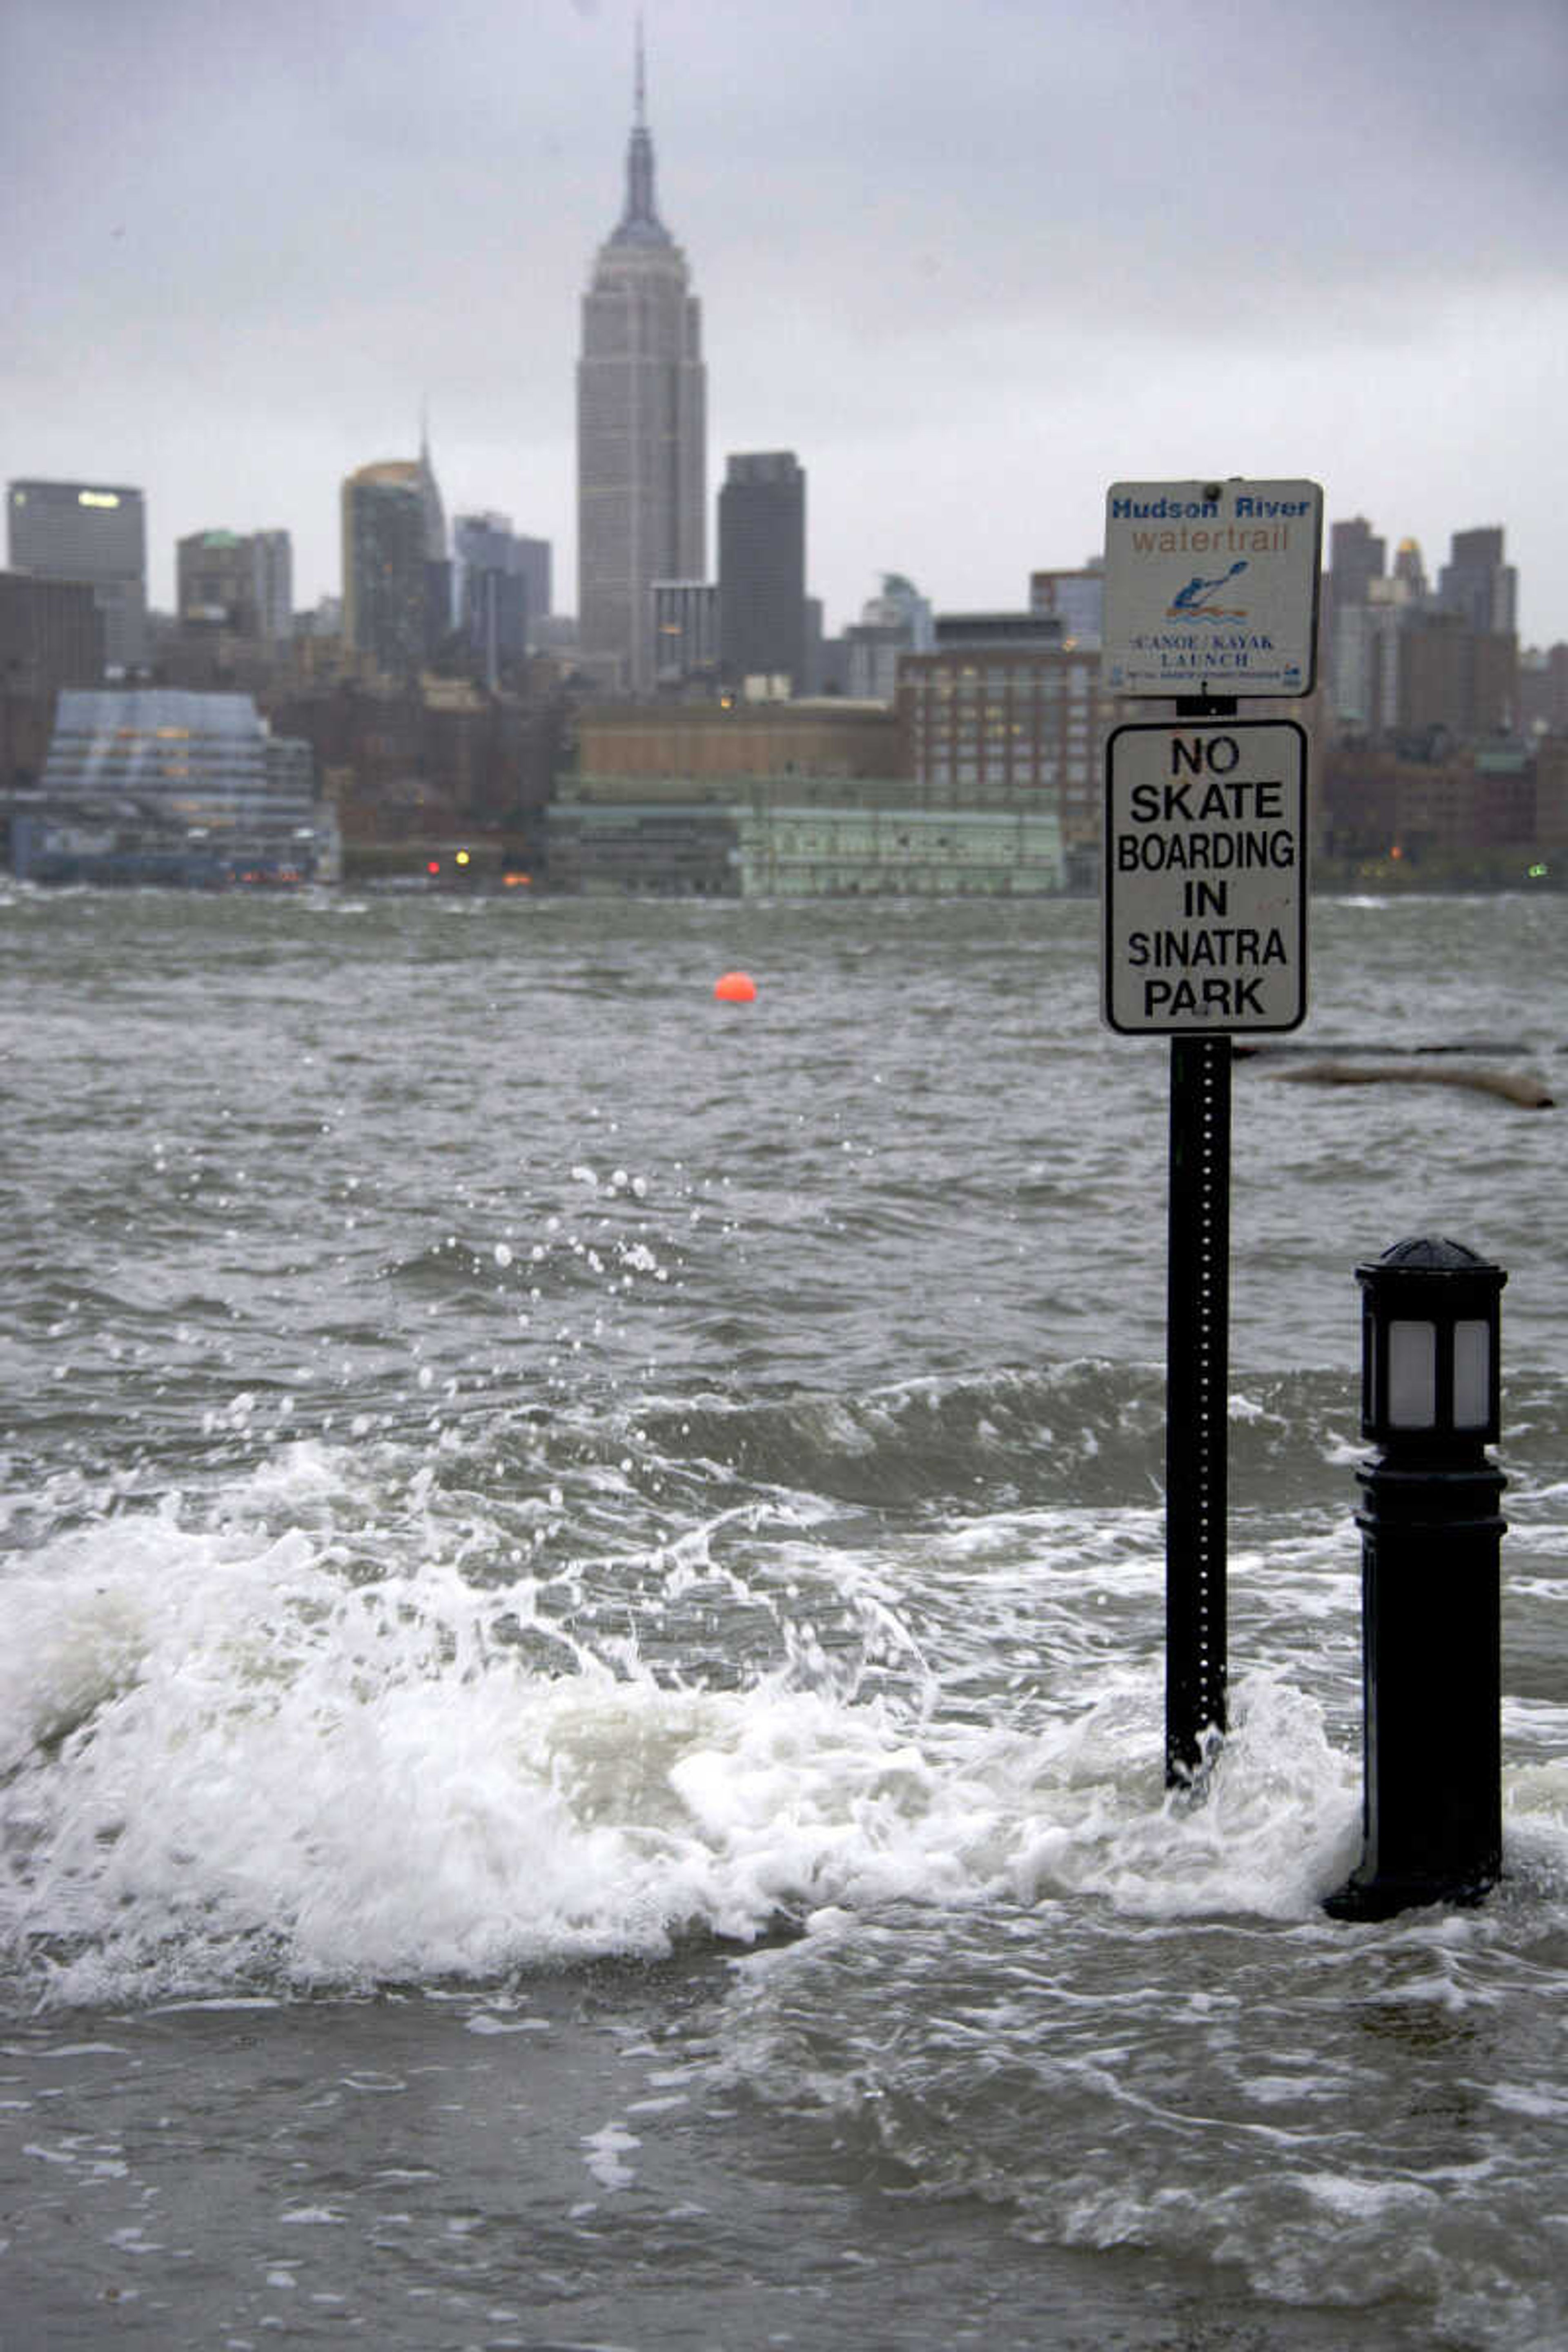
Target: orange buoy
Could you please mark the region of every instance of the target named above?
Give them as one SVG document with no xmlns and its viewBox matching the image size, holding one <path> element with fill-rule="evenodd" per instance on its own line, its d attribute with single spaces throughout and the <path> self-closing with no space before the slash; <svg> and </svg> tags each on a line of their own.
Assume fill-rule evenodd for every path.
<svg viewBox="0 0 1568 2352">
<path fill-rule="evenodd" d="M 757 993 L 756 984 L 750 975 L 742 971 L 732 971 L 722 974 L 715 983 L 713 993 L 716 1001 L 727 1003 L 749 1003 L 755 1000 Z"/>
</svg>

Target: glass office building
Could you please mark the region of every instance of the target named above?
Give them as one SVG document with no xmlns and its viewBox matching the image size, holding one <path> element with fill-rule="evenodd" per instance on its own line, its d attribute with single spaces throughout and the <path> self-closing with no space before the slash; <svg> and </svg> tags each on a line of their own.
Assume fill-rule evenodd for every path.
<svg viewBox="0 0 1568 2352">
<path fill-rule="evenodd" d="M 130 487 L 19 479 L 6 486 L 8 561 L 11 571 L 39 579 L 89 583 L 104 619 L 105 663 L 110 673 L 132 674 L 146 663 L 146 541 L 144 503 L 142 490 Z"/>
<path fill-rule="evenodd" d="M 303 880 L 325 869 L 331 831 L 316 795 L 313 758 L 307 744 L 272 736 L 249 696 L 157 689 L 66 690 L 60 696 L 47 763 L 35 801 L 13 818 L 13 863 L 19 878 L 219 883 L 231 880 Z"/>
</svg>

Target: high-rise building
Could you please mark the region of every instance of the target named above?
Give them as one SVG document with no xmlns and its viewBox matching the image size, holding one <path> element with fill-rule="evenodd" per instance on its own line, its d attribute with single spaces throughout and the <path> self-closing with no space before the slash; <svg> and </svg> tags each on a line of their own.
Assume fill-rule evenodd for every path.
<svg viewBox="0 0 1568 2352">
<path fill-rule="evenodd" d="M 1483 635 L 1512 635 L 1517 628 L 1517 572 L 1504 562 L 1504 532 L 1501 527 L 1487 527 L 1452 533 L 1449 562 L 1439 572 L 1437 601 L 1446 610 L 1463 614 L 1472 630 Z"/>
<path fill-rule="evenodd" d="M 731 455 L 718 502 L 721 669 L 725 681 L 735 685 L 758 675 L 789 679 L 788 691 L 798 695 L 805 689 L 805 476 L 792 451 Z"/>
<path fill-rule="evenodd" d="M 429 539 L 425 467 L 420 461 L 391 460 L 365 466 L 345 480 L 342 490 L 343 633 L 345 646 L 391 676 L 416 674 L 425 658 L 430 634 L 427 559 Z"/>
<path fill-rule="evenodd" d="M 1331 522 L 1329 533 L 1330 560 L 1321 583 L 1317 661 L 1331 715 L 1336 722 L 1359 730 L 1380 722 L 1375 716 L 1380 692 L 1378 679 L 1384 675 L 1382 648 L 1410 595 L 1405 582 L 1385 575 L 1386 543 L 1363 516 Z"/>
<path fill-rule="evenodd" d="M 443 501 L 435 473 L 429 446 L 427 425 L 422 425 L 420 450 L 416 465 L 417 481 L 425 523 L 425 552 L 427 562 L 442 563 L 450 560 Z"/>
<path fill-rule="evenodd" d="M 1371 579 L 1364 601 L 1337 600 L 1331 606 L 1332 631 L 1327 648 L 1327 708 L 1332 723 L 1356 735 L 1383 733 L 1399 726 L 1401 646 L 1404 635 L 1421 607 L 1404 579 L 1394 575 Z"/>
<path fill-rule="evenodd" d="M 824 608 L 821 598 L 807 596 L 805 606 L 805 670 L 803 691 L 807 698 L 818 698 L 825 690 Z"/>
<path fill-rule="evenodd" d="M 223 529 L 190 534 L 176 542 L 176 604 L 179 621 L 187 625 L 219 627 L 245 636 L 286 640 L 292 633 L 291 586 L 291 544 L 289 532 L 279 529 L 244 536 Z"/>
<path fill-rule="evenodd" d="M 1415 734 L 1435 730 L 1465 743 L 1506 733 L 1515 722 L 1518 643 L 1511 632 L 1476 625 L 1468 608 L 1439 604 L 1414 614 L 1400 636 L 1397 724 L 1402 730 Z"/>
<path fill-rule="evenodd" d="M 1319 628 L 1319 669 L 1324 684 L 1326 710 L 1332 725 L 1353 736 L 1384 734 L 1398 728 L 1402 723 L 1404 646 L 1407 633 L 1426 609 L 1428 587 L 1420 544 L 1410 536 L 1399 541 L 1392 564 L 1384 571 L 1386 542 L 1363 517 L 1331 525 L 1329 565 L 1323 578 Z"/>
<path fill-rule="evenodd" d="M 697 682 L 710 688 L 717 675 L 719 641 L 718 587 L 704 582 L 656 581 L 651 588 L 654 604 L 656 687 L 666 692 Z"/>
<path fill-rule="evenodd" d="M 1064 639 L 1088 651 L 1099 646 L 1102 637 L 1104 583 L 1102 562 L 1096 557 L 1079 570 L 1038 570 L 1030 574 L 1030 613 L 1057 619 L 1061 623 Z"/>
<path fill-rule="evenodd" d="M 430 455 L 427 421 L 422 423 L 417 477 L 425 523 L 425 607 L 424 652 L 428 658 L 447 639 L 455 625 L 454 574 L 443 503 Z"/>
<path fill-rule="evenodd" d="M 524 584 L 531 646 L 534 627 L 543 623 L 552 613 L 552 542 L 516 532 L 513 536 L 514 559 Z"/>
<path fill-rule="evenodd" d="M 690 290 L 687 259 L 659 218 L 655 199 L 653 144 L 646 120 L 643 61 L 639 37 L 625 203 L 620 222 L 599 250 L 584 305 L 577 382 L 579 644 L 582 660 L 616 691 L 649 691 L 656 675 L 651 585 L 656 579 L 700 580 L 705 572 L 706 394 L 699 302 Z"/>
<path fill-rule="evenodd" d="M 1398 543 L 1390 576 L 1399 584 L 1405 601 L 1419 603 L 1428 595 L 1428 584 L 1420 544 L 1414 537 L 1406 536 Z"/>
<path fill-rule="evenodd" d="M 209 530 L 187 535 L 176 542 L 176 614 L 182 625 L 219 627 L 247 635 L 258 635 L 255 572 L 249 541 L 229 530 Z"/>
<path fill-rule="evenodd" d="M 88 583 L 104 619 L 106 667 L 113 673 L 131 673 L 143 667 L 146 657 L 146 554 L 144 502 L 141 489 L 70 482 L 17 480 L 7 485 L 8 559 L 11 570 L 35 578 Z"/>
<path fill-rule="evenodd" d="M 1519 721 L 1521 729 L 1534 732 L 1568 733 L 1568 643 L 1558 642 L 1548 649 L 1531 649 L 1521 656 L 1519 681 Z"/>
<path fill-rule="evenodd" d="M 1372 581 L 1384 577 L 1386 542 L 1374 532 L 1367 518 L 1358 517 L 1331 523 L 1330 530 L 1330 557 L 1328 574 L 1333 595 L 1342 603 L 1366 604 Z"/>
<path fill-rule="evenodd" d="M 0 696 L 13 694 L 49 701 L 62 687 L 95 687 L 103 677 L 104 621 L 89 583 L 56 582 L 0 571 Z"/>
<path fill-rule="evenodd" d="M 897 693 L 900 663 L 904 653 L 931 651 L 935 642 L 931 606 L 904 574 L 888 573 L 882 576 L 881 593 L 864 604 L 860 621 L 844 631 L 845 689 L 851 698 L 891 702 Z"/>
<path fill-rule="evenodd" d="M 509 517 L 494 512 L 456 516 L 453 527 L 458 626 L 487 686 L 496 688 L 509 670 L 515 670 L 525 659 L 531 609 L 529 572 L 523 558 L 523 545 L 512 531 Z"/>
<path fill-rule="evenodd" d="M 257 572 L 259 634 L 269 640 L 287 641 L 293 633 L 291 538 L 287 529 L 264 530 L 252 535 Z"/>
</svg>

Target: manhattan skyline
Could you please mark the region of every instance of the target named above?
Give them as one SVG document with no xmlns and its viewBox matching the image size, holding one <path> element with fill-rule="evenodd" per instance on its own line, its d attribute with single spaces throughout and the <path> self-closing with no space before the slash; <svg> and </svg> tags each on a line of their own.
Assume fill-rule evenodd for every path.
<svg viewBox="0 0 1568 2352">
<path fill-rule="evenodd" d="M 1568 79 L 1568 20 L 1546 0 L 1427 9 L 1417 44 L 1405 9 L 1239 12 L 1208 0 L 1159 16 L 1122 0 L 1093 18 L 1007 5 L 705 10 L 672 0 L 647 11 L 650 113 L 658 127 L 661 200 L 703 298 L 710 484 L 731 450 L 794 447 L 813 481 L 809 585 L 838 628 L 895 567 L 946 609 L 1022 603 L 1032 567 L 1075 564 L 1098 547 L 1107 483 L 1210 471 L 1322 480 L 1330 517 L 1363 513 L 1393 541 L 1413 534 L 1434 566 L 1455 529 L 1501 522 L 1520 573 L 1522 640 L 1568 637 L 1557 421 L 1568 373 L 1561 107 Z M 0 110 L 20 226 L 0 265 L 0 474 L 132 482 L 146 491 L 153 602 L 172 604 L 174 541 L 195 529 L 290 530 L 300 605 L 339 592 L 338 486 L 366 462 L 415 454 L 422 404 L 448 511 L 499 509 L 554 546 L 559 581 L 575 576 L 574 372 L 581 300 L 621 182 L 636 31 L 632 6 L 425 7 L 282 5 L 267 24 L 171 0 L 124 12 L 96 0 L 20 0 L 8 15 Z"/>
</svg>

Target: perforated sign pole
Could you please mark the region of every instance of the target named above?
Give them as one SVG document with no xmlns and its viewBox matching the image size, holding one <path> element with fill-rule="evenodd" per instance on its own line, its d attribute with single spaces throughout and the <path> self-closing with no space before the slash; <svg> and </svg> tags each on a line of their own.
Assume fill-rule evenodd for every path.
<svg viewBox="0 0 1568 2352">
<path fill-rule="evenodd" d="M 1206 1746 L 1226 1725 L 1227 1633 L 1226 1557 L 1231 1038 L 1226 1034 L 1171 1038 L 1167 1337 L 1166 1512 L 1166 1698 L 1165 1774 L 1167 1786 L 1189 1786 L 1204 1763 Z"/>
</svg>

